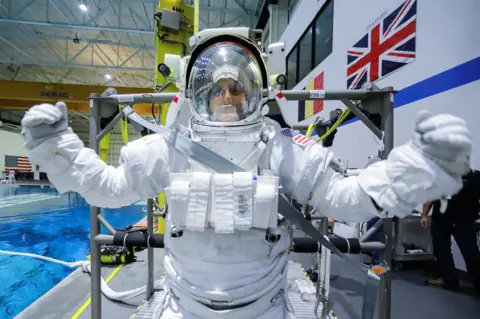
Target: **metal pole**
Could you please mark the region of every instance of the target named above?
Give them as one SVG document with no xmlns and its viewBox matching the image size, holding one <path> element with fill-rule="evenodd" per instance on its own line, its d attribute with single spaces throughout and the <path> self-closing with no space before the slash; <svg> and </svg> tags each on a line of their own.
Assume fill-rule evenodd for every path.
<svg viewBox="0 0 480 319">
<path fill-rule="evenodd" d="M 370 91 L 368 90 L 285 90 L 281 92 L 287 100 L 293 101 L 312 100 L 336 100 L 351 99 L 353 100 L 364 99 L 368 96 L 372 96 L 380 94 L 378 92 Z"/>
<path fill-rule="evenodd" d="M 113 235 L 117 232 L 116 231 L 110 223 L 100 214 L 101 215 L 97 215 L 97 219 L 106 227 L 109 232 Z"/>
<path fill-rule="evenodd" d="M 100 245 L 95 240 L 96 236 L 100 234 L 100 225 L 98 217 L 101 213 L 100 207 L 91 206 L 90 211 L 90 238 L 91 260 L 91 319 L 101 319 L 101 264 Z M 95 99 L 100 95 L 96 94 L 90 94 L 90 108 L 89 131 L 89 140 L 90 148 L 94 150 L 98 155 L 99 151 L 99 144 L 96 137 L 98 133 L 100 121 L 99 101 Z"/>
<path fill-rule="evenodd" d="M 377 136 L 377 138 L 381 139 L 383 134 L 381 130 L 375 126 L 375 124 L 371 121 L 368 118 L 358 107 L 349 100 L 347 99 L 342 99 L 342 102 L 359 118 L 362 122 L 364 124 Z"/>
<path fill-rule="evenodd" d="M 125 116 L 124 112 L 120 111 L 114 118 L 111 122 L 109 122 L 105 128 L 99 133 L 97 137 L 96 137 L 98 142 L 100 142 L 105 135 L 112 130 L 117 123 Z"/>
<path fill-rule="evenodd" d="M 147 93 L 143 94 L 126 94 L 120 95 L 116 94 L 107 96 L 98 97 L 103 101 L 113 104 L 130 104 L 128 105 L 143 103 L 163 103 L 172 102 L 178 93 Z"/>
<path fill-rule="evenodd" d="M 393 98 L 394 94 L 390 92 L 384 92 L 382 99 L 381 123 L 384 134 L 384 152 L 382 155 L 383 159 L 387 158 L 394 145 L 394 109 Z M 382 287 L 384 292 L 380 297 L 383 302 L 380 303 L 379 311 L 381 319 L 391 319 L 391 272 L 387 271 L 382 277 Z M 393 248 L 393 242 L 392 238 L 393 228 L 393 222 L 391 218 L 384 219 L 383 228 L 385 243 L 385 248 L 383 256 L 383 259 L 391 269 L 392 268 Z M 393 88 L 389 87 L 382 90 L 384 91 L 393 91 Z"/>
<path fill-rule="evenodd" d="M 362 243 L 369 239 L 370 237 L 382 227 L 384 221 L 383 219 L 379 219 L 361 238 L 358 240 Z"/>
<path fill-rule="evenodd" d="M 152 247 L 148 247 L 148 273 L 147 277 L 146 298 L 147 302 L 153 294 L 154 286 L 154 282 L 153 278 L 154 274 L 154 250 Z M 147 232 L 149 235 L 153 234 L 153 199 L 147 199 Z"/>
</svg>

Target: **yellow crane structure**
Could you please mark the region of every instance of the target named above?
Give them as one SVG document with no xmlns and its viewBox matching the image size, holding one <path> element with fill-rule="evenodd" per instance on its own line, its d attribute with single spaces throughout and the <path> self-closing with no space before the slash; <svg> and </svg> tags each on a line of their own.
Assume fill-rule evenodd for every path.
<svg viewBox="0 0 480 319">
<path fill-rule="evenodd" d="M 194 6 L 186 5 L 183 0 L 160 0 L 155 15 L 155 23 L 154 42 L 156 50 L 156 63 L 157 69 L 155 75 L 155 79 L 156 89 L 165 92 L 177 92 L 178 89 L 172 79 L 168 67 L 164 68 L 165 54 L 173 54 L 183 56 L 188 55 L 189 40 L 192 35 L 199 31 L 199 1 L 195 0 Z M 159 121 L 162 125 L 166 124 L 166 120 L 169 104 L 161 104 L 159 107 L 160 110 Z M 164 233 L 165 229 L 164 217 L 158 217 L 157 233 Z M 166 202 L 166 193 L 160 193 L 158 197 L 158 204 L 161 208 L 165 208 Z"/>
</svg>

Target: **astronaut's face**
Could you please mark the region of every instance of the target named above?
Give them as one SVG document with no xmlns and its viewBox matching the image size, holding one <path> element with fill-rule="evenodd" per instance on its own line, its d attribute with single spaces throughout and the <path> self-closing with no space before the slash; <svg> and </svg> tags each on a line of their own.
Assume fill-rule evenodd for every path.
<svg viewBox="0 0 480 319">
<path fill-rule="evenodd" d="M 249 122 L 254 120 L 255 116 L 260 117 L 259 112 L 263 79 L 262 78 L 259 64 L 250 50 L 240 44 L 232 42 L 219 42 L 210 46 L 198 55 L 192 67 L 188 90 L 192 100 L 192 113 L 196 119 L 207 125 L 217 126 L 232 126 L 243 125 L 248 117 Z"/>
<path fill-rule="evenodd" d="M 246 97 L 245 90 L 241 83 L 231 78 L 226 79 L 221 79 L 216 82 L 211 89 L 209 95 L 209 103 L 210 111 L 214 118 L 221 122 L 234 122 L 240 119 L 240 114 L 243 114 L 243 109 Z"/>
</svg>

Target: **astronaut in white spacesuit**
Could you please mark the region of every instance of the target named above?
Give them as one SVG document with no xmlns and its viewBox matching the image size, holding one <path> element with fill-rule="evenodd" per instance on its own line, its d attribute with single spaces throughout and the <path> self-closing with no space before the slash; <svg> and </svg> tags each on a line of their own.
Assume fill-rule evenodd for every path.
<svg viewBox="0 0 480 319">
<path fill-rule="evenodd" d="M 328 166 L 333 156 L 330 150 L 306 137 L 284 134 L 275 123 L 261 115 L 262 93 L 265 83 L 262 71 L 265 67 L 248 39 L 238 38 L 237 42 L 218 42 L 202 48 L 192 63 L 187 94 L 193 114 L 188 131 L 192 140 L 210 149 L 246 170 L 242 175 L 208 175 L 211 170 L 188 158 L 157 134 L 135 140 L 122 148 L 118 168 L 105 164 L 94 151 L 86 147 L 68 125 L 66 105 L 62 103 L 36 105 L 27 112 L 22 120 L 23 133 L 31 162 L 39 166 L 59 192 L 78 191 L 91 205 L 114 208 L 128 205 L 166 191 L 170 202 L 165 239 L 166 296 L 161 318 L 283 318 L 292 314 L 285 299 L 287 258 L 290 242 L 287 230 L 280 228 L 276 230 L 280 236 L 274 241 L 266 241 L 265 230 L 276 225 L 276 207 L 267 207 L 277 195 L 269 193 L 268 176 L 277 176 L 284 193 L 302 203 L 308 203 L 323 215 L 346 221 L 365 221 L 375 216 L 406 216 L 419 204 L 456 193 L 462 187 L 461 176 L 468 171 L 471 148 L 470 135 L 463 120 L 449 115 L 433 115 L 423 112 L 418 117 L 410 141 L 392 150 L 388 158 L 370 166 L 358 176 L 345 177 Z M 252 195 L 252 180 L 266 176 L 263 194 L 258 187 L 256 196 L 242 197 L 244 207 L 233 201 L 232 192 L 248 189 Z M 180 238 L 172 238 L 167 234 L 180 225 L 185 230 Z M 250 209 L 248 214 L 240 215 L 238 209 Z M 268 141 L 261 141 L 263 133 L 269 136 Z M 278 193 L 278 186 L 274 181 L 271 185 Z M 189 176 L 186 186 L 181 180 Z M 208 189 L 214 189 L 215 199 Z"/>
</svg>

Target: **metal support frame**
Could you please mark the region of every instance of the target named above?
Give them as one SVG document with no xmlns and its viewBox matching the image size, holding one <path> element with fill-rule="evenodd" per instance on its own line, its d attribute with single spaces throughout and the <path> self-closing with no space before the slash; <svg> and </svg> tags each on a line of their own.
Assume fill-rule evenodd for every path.
<svg viewBox="0 0 480 319">
<path fill-rule="evenodd" d="M 388 87 L 380 89 L 375 85 L 371 83 L 365 83 L 360 90 L 339 91 L 327 90 L 314 90 L 308 91 L 298 90 L 284 91 L 282 92 L 287 100 L 340 100 L 357 116 L 359 120 L 369 128 L 378 138 L 383 140 L 384 146 L 383 151 L 380 155 L 383 159 L 387 158 L 394 145 L 394 112 L 393 95 L 395 92 L 392 87 Z M 379 319 L 391 319 L 391 276 L 390 272 L 386 272 L 381 278 L 380 288 L 379 301 Z M 383 224 L 382 231 L 383 229 L 385 249 L 381 250 L 381 258 L 390 269 L 392 265 L 393 249 L 393 221 L 390 217 L 377 224 L 378 227 Z M 380 131 L 360 110 L 351 100 L 361 100 L 364 108 L 372 112 L 381 114 L 381 126 Z M 362 244 L 372 233 L 366 233 L 362 239 Z"/>
<path fill-rule="evenodd" d="M 374 134 L 383 138 L 384 146 L 382 157 L 386 158 L 393 147 L 393 89 L 389 87 L 381 90 L 372 85 L 368 89 L 335 91 L 327 90 L 302 91 L 294 90 L 282 92 L 287 100 L 342 100 Z M 120 119 L 132 113 L 132 109 L 127 107 L 121 112 L 107 125 L 103 131 L 99 133 L 100 121 L 100 107 L 118 107 L 119 104 L 126 104 L 132 106 L 136 103 L 163 103 L 172 101 L 177 93 L 165 93 L 129 94 L 117 95 L 114 89 L 107 89 L 102 95 L 90 94 L 90 129 L 89 136 L 91 149 L 99 153 L 99 143 L 102 137 L 109 132 Z M 111 233 L 115 231 L 103 217 L 100 208 L 91 205 L 90 216 L 91 278 L 91 319 L 101 319 L 101 273 L 100 244 L 113 244 L 113 236 L 100 234 L 100 222 L 104 224 Z M 392 253 L 392 219 L 384 220 L 385 243 L 374 242 L 370 243 L 360 243 L 364 249 L 380 251 L 388 265 L 391 265 Z M 391 279 L 388 271 L 382 278 L 382 292 L 379 297 L 380 319 L 390 319 Z M 349 100 L 362 100 L 366 109 L 372 104 L 380 105 L 379 111 L 382 115 L 382 125 L 380 133 L 370 120 L 363 115 Z M 153 255 L 153 248 L 148 247 L 148 270 L 146 296 L 147 300 L 151 297 L 153 290 Z M 147 232 L 153 235 L 153 199 L 147 199 Z M 194 156 L 193 152 L 187 155 Z"/>
<path fill-rule="evenodd" d="M 100 109 L 102 106 L 113 110 L 117 109 L 119 104 L 130 103 L 133 105 L 135 103 L 152 102 L 159 103 L 172 101 L 176 94 L 172 93 L 139 94 L 129 95 L 116 95 L 115 89 L 107 89 L 102 95 L 94 94 L 90 94 L 90 128 L 89 132 L 90 148 L 99 154 L 99 144 L 101 140 L 124 116 L 128 116 L 131 109 L 127 107 L 127 111 L 118 113 L 110 123 L 100 132 Z M 115 234 L 116 230 L 111 225 L 101 214 L 101 210 L 99 207 L 91 206 L 90 211 L 90 237 L 91 259 L 91 318 L 96 319 L 101 319 L 101 263 L 100 244 L 113 244 L 113 236 L 100 234 L 100 222 L 104 225 L 111 234 Z M 146 300 L 150 299 L 154 291 L 154 247 L 148 247 L 147 254 L 148 270 L 146 296 Z M 147 199 L 147 234 L 153 234 L 153 208 L 154 204 L 153 199 Z M 116 106 L 113 109 L 112 104 Z"/>
<path fill-rule="evenodd" d="M 99 207 L 91 206 L 90 211 L 90 239 L 91 261 L 91 318 L 94 319 L 101 318 L 101 255 L 100 246 L 95 239 L 100 233 L 100 223 L 98 217 L 101 213 L 101 209 Z M 98 155 L 99 151 L 99 142 L 97 139 L 97 133 L 100 127 L 100 106 L 99 101 L 93 98 L 98 97 L 98 94 L 90 94 L 90 121 L 89 134 L 90 148 L 94 150 Z"/>
</svg>

